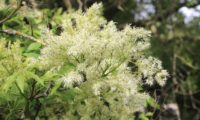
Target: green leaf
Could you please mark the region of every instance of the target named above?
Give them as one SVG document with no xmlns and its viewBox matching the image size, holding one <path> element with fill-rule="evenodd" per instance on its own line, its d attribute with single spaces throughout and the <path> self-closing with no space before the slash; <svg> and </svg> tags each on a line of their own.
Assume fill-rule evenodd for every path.
<svg viewBox="0 0 200 120">
<path fill-rule="evenodd" d="M 39 54 L 35 53 L 24 53 L 23 55 L 27 57 L 29 57 L 38 58 L 39 56 Z"/>
<path fill-rule="evenodd" d="M 26 80 L 24 76 L 22 75 L 21 75 L 17 77 L 16 82 L 21 92 L 24 93 L 25 82 Z"/>
<path fill-rule="evenodd" d="M 153 113 L 151 112 L 147 112 L 146 115 L 148 117 L 152 117 L 153 115 Z"/>
<path fill-rule="evenodd" d="M 35 74 L 31 72 L 27 71 L 26 73 L 29 78 L 32 78 L 38 82 L 36 83 L 42 84 L 40 85 L 44 86 L 44 82 L 40 77 Z"/>
<path fill-rule="evenodd" d="M 136 120 L 134 118 L 130 118 L 127 120 Z"/>
<path fill-rule="evenodd" d="M 63 81 L 59 81 L 55 82 L 55 84 L 52 89 L 50 93 L 50 95 L 52 95 L 56 93 L 57 89 L 61 86 L 62 82 Z"/>
<path fill-rule="evenodd" d="M 27 52 L 38 50 L 39 50 L 42 45 L 39 43 L 32 43 L 32 45 L 31 43 L 27 49 Z"/>
<path fill-rule="evenodd" d="M 140 114 L 139 118 L 142 120 L 149 120 L 149 118 L 143 113 L 141 114 Z"/>
<path fill-rule="evenodd" d="M 76 67 L 72 64 L 68 63 L 69 64 L 66 64 L 57 72 L 62 75 L 67 73 L 74 69 Z"/>
<path fill-rule="evenodd" d="M 158 105 L 155 100 L 153 98 L 149 98 L 151 99 L 148 99 L 145 106 L 147 107 L 148 105 L 152 107 L 154 107 L 158 109 L 160 109 L 159 103 Z"/>
<path fill-rule="evenodd" d="M 47 72 L 40 78 L 44 81 L 54 80 L 56 78 L 54 77 L 58 75 L 57 74 L 50 71 L 48 72 Z"/>
<path fill-rule="evenodd" d="M 6 93 L 10 87 L 15 80 L 15 79 L 18 75 L 17 71 L 16 73 L 15 73 L 7 78 L 4 83 L 3 82 L 2 88 Z"/>
</svg>

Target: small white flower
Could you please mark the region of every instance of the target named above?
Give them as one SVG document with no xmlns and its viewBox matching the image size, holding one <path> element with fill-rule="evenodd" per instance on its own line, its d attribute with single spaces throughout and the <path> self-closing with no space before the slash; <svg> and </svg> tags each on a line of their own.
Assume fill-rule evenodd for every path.
<svg viewBox="0 0 200 120">
<path fill-rule="evenodd" d="M 165 70 L 161 70 L 161 72 L 158 72 L 155 77 L 155 78 L 159 84 L 159 85 L 163 86 L 164 85 L 166 81 L 168 76 L 169 76 L 168 72 Z"/>
<path fill-rule="evenodd" d="M 63 80 L 65 88 L 66 87 L 71 87 L 75 84 L 80 85 L 83 81 L 83 76 L 76 72 L 73 71 L 71 72 L 65 76 L 60 79 Z"/>
<path fill-rule="evenodd" d="M 97 84 L 94 84 L 92 88 L 94 95 L 99 96 L 100 94 L 101 84 L 99 83 L 95 83 Z"/>
</svg>

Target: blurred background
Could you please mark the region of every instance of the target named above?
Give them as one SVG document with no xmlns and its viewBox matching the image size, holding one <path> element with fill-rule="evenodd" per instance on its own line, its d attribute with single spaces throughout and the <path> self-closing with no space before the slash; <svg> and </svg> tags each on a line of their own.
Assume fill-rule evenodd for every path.
<svg viewBox="0 0 200 120">
<path fill-rule="evenodd" d="M 36 9 L 42 9 L 48 18 L 46 21 L 47 26 L 56 26 L 56 29 L 61 29 L 61 26 L 59 26 L 59 22 L 55 23 L 51 22 L 55 14 L 61 14 L 68 11 L 72 10 L 76 10 L 80 9 L 84 11 L 89 7 L 96 2 L 102 2 L 104 6 L 104 15 L 107 20 L 116 22 L 119 29 L 122 29 L 126 24 L 130 24 L 134 27 L 143 27 L 148 30 L 152 31 L 152 36 L 151 40 L 152 46 L 150 51 L 146 51 L 150 54 L 155 56 L 161 60 L 165 69 L 167 69 L 170 74 L 170 76 L 166 85 L 163 89 L 158 86 L 153 86 L 153 88 L 144 88 L 151 93 L 153 97 L 161 104 L 161 108 L 159 112 L 155 112 L 156 116 L 162 116 L 162 120 L 200 120 L 200 0 L 24 0 L 26 5 L 33 10 Z M 27 21 L 27 17 L 24 17 L 23 21 L 27 24 L 31 23 Z M 3 18 L 4 13 L 1 10 L 0 14 L 0 18 Z M 10 0 L 5 0 L 8 5 Z M 37 36 L 37 33 L 31 34 Z M 52 10 L 51 12 L 47 12 L 48 10 Z M 158 117 L 154 117 L 154 119 L 158 119 Z M 177 117 L 173 117 L 174 114 Z M 13 28 L 13 25 L 10 26 Z M 8 25 L 9 28 L 9 22 Z"/>
</svg>

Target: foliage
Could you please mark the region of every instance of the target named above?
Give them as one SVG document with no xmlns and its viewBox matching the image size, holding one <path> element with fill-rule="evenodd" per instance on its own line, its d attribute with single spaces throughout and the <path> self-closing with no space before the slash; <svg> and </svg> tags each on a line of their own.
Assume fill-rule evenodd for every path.
<svg viewBox="0 0 200 120">
<path fill-rule="evenodd" d="M 151 86 L 155 84 L 164 85 L 168 74 L 162 67 L 159 60 L 146 54 L 150 44 L 149 38 L 151 33 L 141 28 L 133 28 L 128 25 L 122 30 L 118 30 L 112 21 L 108 22 L 102 16 L 102 4 L 95 4 L 85 12 L 80 11 L 67 13 L 59 16 L 54 22 L 59 21 L 62 28 L 61 32 L 54 28 L 50 30 L 44 26 L 44 22 L 40 13 L 33 17 L 33 23 L 37 21 L 39 23 L 32 27 L 32 36 L 28 35 L 27 27 L 19 24 L 16 30 L 21 30 L 22 33 L 15 32 L 14 37 L 8 36 L 12 33 L 4 30 L 12 28 L 11 24 L 13 19 L 19 21 L 24 18 L 23 14 L 19 16 L 15 16 L 2 25 L 2 30 L 5 34 L 1 34 L 0 47 L 0 71 L 1 75 L 0 80 L 0 104 L 1 108 L 0 117 L 4 119 L 84 119 L 88 120 L 90 119 L 126 119 L 133 118 L 133 114 L 137 111 L 144 111 L 145 102 L 150 98 L 147 92 L 141 91 L 143 85 Z M 43 31 L 40 33 L 40 28 Z M 38 33 L 37 36 L 34 32 Z"/>
</svg>

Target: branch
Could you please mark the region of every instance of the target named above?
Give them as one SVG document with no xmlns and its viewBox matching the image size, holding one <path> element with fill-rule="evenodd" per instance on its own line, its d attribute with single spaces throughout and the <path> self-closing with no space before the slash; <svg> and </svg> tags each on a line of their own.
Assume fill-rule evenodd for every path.
<svg viewBox="0 0 200 120">
<path fill-rule="evenodd" d="M 0 25 L 1 25 L 5 22 L 11 18 L 12 18 L 12 17 L 21 7 L 22 1 L 24 0 L 20 0 L 16 9 L 12 12 L 5 18 L 0 21 Z"/>
<path fill-rule="evenodd" d="M 14 30 L 9 29 L 11 30 L 9 30 L 0 30 L 1 33 L 4 33 L 9 35 L 13 35 L 20 36 L 27 39 L 31 40 L 35 42 L 41 43 L 43 45 L 45 44 L 39 41 L 35 38 L 34 37 L 24 33 Z"/>
<path fill-rule="evenodd" d="M 66 8 L 69 10 L 71 10 L 72 6 L 72 4 L 70 0 L 63 0 Z"/>
<path fill-rule="evenodd" d="M 83 4 L 81 0 L 77 0 L 78 5 L 80 10 L 82 10 Z"/>
<path fill-rule="evenodd" d="M 35 41 L 37 40 L 33 37 L 29 35 L 19 32 L 15 30 L 0 30 L 0 32 L 5 33 L 11 35 L 15 35 L 23 37 L 31 40 Z"/>
<path fill-rule="evenodd" d="M 46 90 L 42 93 L 35 96 L 34 99 L 38 99 L 39 98 L 48 96 L 49 93 L 51 88 L 52 88 L 53 83 L 50 81 L 48 85 Z"/>
</svg>

